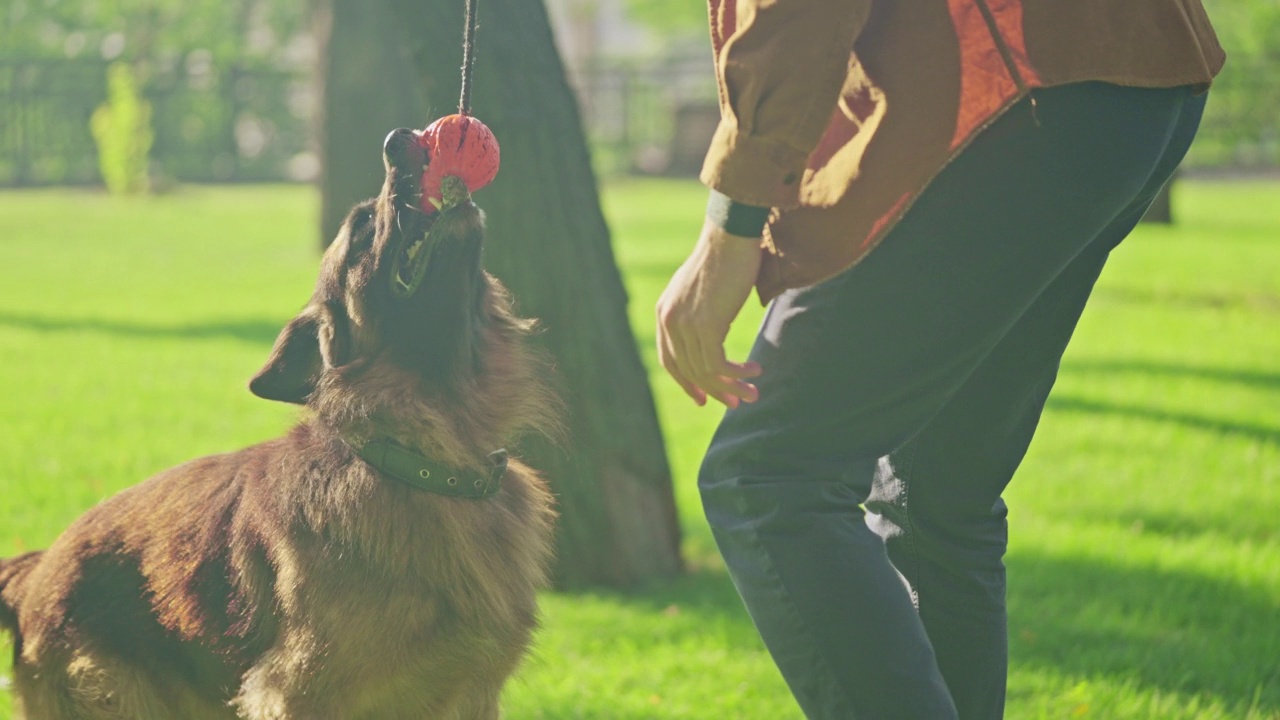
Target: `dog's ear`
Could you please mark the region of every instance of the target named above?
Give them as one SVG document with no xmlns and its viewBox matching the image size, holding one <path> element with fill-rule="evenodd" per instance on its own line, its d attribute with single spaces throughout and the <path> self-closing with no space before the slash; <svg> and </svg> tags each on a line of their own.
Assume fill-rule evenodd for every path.
<svg viewBox="0 0 1280 720">
<path fill-rule="evenodd" d="M 254 394 L 265 399 L 304 405 L 306 399 L 315 389 L 317 379 L 322 369 L 341 366 L 350 361 L 351 345 L 348 321 L 340 303 L 332 302 L 309 307 L 289 323 L 278 336 L 267 363 L 250 382 L 249 387 Z"/>
<path fill-rule="evenodd" d="M 304 405 L 307 396 L 315 389 L 315 383 L 322 366 L 319 344 L 320 324 L 320 314 L 313 312 L 304 312 L 289 322 L 277 338 L 266 365 L 250 380 L 249 389 L 256 395 L 265 399 Z"/>
<path fill-rule="evenodd" d="M 353 352 L 349 320 L 342 302 L 332 300 L 319 307 L 320 321 L 318 336 L 321 360 L 326 368 L 336 368 L 347 364 L 353 360 Z"/>
</svg>

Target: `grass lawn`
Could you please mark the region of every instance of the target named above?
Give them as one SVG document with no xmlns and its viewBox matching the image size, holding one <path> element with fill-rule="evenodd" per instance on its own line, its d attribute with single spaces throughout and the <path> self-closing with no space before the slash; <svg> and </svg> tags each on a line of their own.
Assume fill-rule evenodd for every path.
<svg viewBox="0 0 1280 720">
<path fill-rule="evenodd" d="M 1035 443 L 1009 494 L 1012 540 L 1009 558 L 1012 655 L 1008 718 L 1280 720 L 1280 183 L 1187 183 L 1175 199 L 1180 222 L 1173 228 L 1143 227 L 1116 252 L 1082 321 Z M 278 328 L 306 301 L 315 273 L 312 230 L 317 198 L 302 187 L 196 188 L 165 197 L 121 200 L 78 191 L 0 192 L 0 556 L 45 546 L 75 515 L 114 491 L 192 456 L 231 449 L 280 433 L 294 411 L 253 398 L 243 386 L 265 357 Z M 704 194 L 693 182 L 629 181 L 607 186 L 604 199 L 632 300 L 631 318 L 656 390 L 694 573 L 679 582 L 633 594 L 546 594 L 545 626 L 533 656 L 506 693 L 510 720 L 796 719 L 800 717 L 721 569 L 698 505 L 694 471 L 720 413 L 695 407 L 654 367 L 652 306 L 700 223 Z M 761 310 L 751 306 L 731 334 L 732 355 L 744 355 Z M 0 676 L 8 671 L 8 644 L 0 648 Z M 0 691 L 0 719 L 9 717 L 8 695 Z"/>
</svg>

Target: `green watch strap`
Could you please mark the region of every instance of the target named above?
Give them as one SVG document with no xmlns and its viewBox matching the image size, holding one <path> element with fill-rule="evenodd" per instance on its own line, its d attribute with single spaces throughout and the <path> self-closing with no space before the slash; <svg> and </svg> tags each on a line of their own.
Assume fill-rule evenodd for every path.
<svg viewBox="0 0 1280 720">
<path fill-rule="evenodd" d="M 500 490 L 502 478 L 507 468 L 508 456 L 505 449 L 500 449 L 488 455 L 491 466 L 487 473 L 460 470 L 436 463 L 398 444 L 389 441 L 375 440 L 367 443 L 355 450 L 357 455 L 381 472 L 418 489 L 449 496 L 479 499 L 492 495 Z"/>
</svg>

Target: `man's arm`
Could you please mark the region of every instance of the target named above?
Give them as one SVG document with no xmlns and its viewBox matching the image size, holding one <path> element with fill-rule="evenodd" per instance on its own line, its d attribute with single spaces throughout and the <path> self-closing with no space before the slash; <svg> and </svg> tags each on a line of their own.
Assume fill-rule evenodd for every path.
<svg viewBox="0 0 1280 720">
<path fill-rule="evenodd" d="M 799 185 L 808 157 L 821 138 L 836 105 L 849 68 L 853 46 L 870 13 L 870 0 L 710 0 L 712 35 L 722 117 L 705 160 L 700 179 L 708 186 L 742 204 L 763 207 L 791 208 L 798 203 Z"/>
<path fill-rule="evenodd" d="M 711 0 L 712 31 L 723 116 L 704 164 L 701 179 L 712 189 L 704 226 L 694 250 L 672 279 L 656 305 L 658 359 L 687 394 L 701 406 L 709 395 L 730 407 L 757 399 L 759 391 L 749 381 L 763 371 L 757 364 L 728 361 L 722 347 L 730 325 L 751 292 L 761 265 L 761 233 L 771 208 L 797 205 L 800 182 L 808 157 L 821 138 L 844 83 L 853 45 L 869 14 L 872 0 Z"/>
</svg>

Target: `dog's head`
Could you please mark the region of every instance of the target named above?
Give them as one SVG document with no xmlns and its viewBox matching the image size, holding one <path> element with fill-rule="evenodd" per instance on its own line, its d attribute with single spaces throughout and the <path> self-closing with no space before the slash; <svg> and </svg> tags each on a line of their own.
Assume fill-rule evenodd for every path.
<svg viewBox="0 0 1280 720">
<path fill-rule="evenodd" d="M 412 130 L 400 129 L 389 134 L 384 144 L 385 181 L 379 197 L 354 207 L 322 260 L 319 278 L 310 302 L 282 331 L 264 368 L 251 380 L 250 390 L 262 398 L 308 405 L 340 427 L 362 419 L 387 427 L 405 423 L 406 417 L 439 412 L 441 406 L 458 403 L 483 408 L 486 402 L 511 405 L 519 385 L 539 396 L 535 353 L 530 353 L 520 341 L 533 324 L 515 317 L 507 291 L 482 269 L 483 215 L 469 199 L 446 212 L 425 215 L 420 209 L 421 179 L 427 158 Z"/>
</svg>

